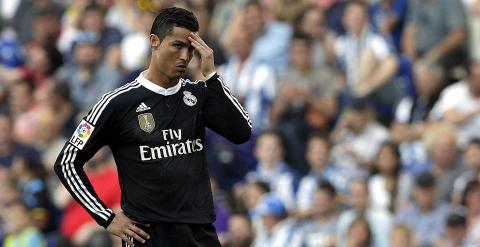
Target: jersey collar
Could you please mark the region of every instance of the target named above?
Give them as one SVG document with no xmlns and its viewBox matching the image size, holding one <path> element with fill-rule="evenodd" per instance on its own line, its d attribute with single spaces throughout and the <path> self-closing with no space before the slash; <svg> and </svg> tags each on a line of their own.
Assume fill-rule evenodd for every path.
<svg viewBox="0 0 480 247">
<path fill-rule="evenodd" d="M 154 83 L 147 79 L 144 75 L 145 71 L 142 71 L 136 80 L 143 86 L 149 90 L 154 92 L 165 96 L 172 95 L 178 92 L 181 87 L 181 79 L 175 86 L 168 88 L 164 88 Z"/>
</svg>

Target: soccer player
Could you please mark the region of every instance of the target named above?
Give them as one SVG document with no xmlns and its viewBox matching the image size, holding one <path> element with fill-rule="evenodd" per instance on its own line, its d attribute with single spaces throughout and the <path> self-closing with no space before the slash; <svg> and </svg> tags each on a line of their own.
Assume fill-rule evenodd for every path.
<svg viewBox="0 0 480 247">
<path fill-rule="evenodd" d="M 195 16 L 187 10 L 172 7 L 161 10 L 155 19 L 151 29 L 150 42 L 152 49 L 150 65 L 136 80 L 104 95 L 83 119 L 71 138 L 64 146 L 55 164 L 55 170 L 61 181 L 75 199 L 86 209 L 99 225 L 104 227 L 112 234 L 121 238 L 125 246 L 220 246 L 213 224 L 215 218 L 212 195 L 205 157 L 205 127 L 212 129 L 234 143 L 245 143 L 251 136 L 251 123 L 246 112 L 215 72 L 213 52 L 198 35 L 199 26 Z M 97 196 L 83 170 L 83 166 L 103 145 L 108 145 L 113 153 L 117 166 L 122 194 L 121 203 L 122 212 L 114 213 Z M 191 81 L 182 77 L 195 50 L 200 54 L 201 71 L 206 81 Z"/>
</svg>

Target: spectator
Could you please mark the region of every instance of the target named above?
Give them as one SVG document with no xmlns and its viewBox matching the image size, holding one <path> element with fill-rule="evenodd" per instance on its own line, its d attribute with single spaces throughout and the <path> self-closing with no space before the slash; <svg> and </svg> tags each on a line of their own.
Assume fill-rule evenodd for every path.
<svg viewBox="0 0 480 247">
<path fill-rule="evenodd" d="M 388 234 L 393 224 L 393 220 L 391 215 L 387 210 L 377 209 L 370 207 L 367 181 L 358 179 L 350 182 L 350 189 L 349 202 L 352 209 L 341 212 L 338 222 L 337 234 L 339 243 L 336 245 L 340 247 L 349 246 L 351 241 L 356 242 L 352 237 L 350 230 L 356 218 L 363 216 L 367 221 L 372 233 L 370 236 L 373 246 L 388 246 Z"/>
<path fill-rule="evenodd" d="M 472 139 L 467 145 L 463 155 L 463 159 L 467 165 L 467 170 L 460 175 L 455 180 L 452 197 L 452 202 L 456 204 L 460 204 L 461 202 L 462 196 L 465 190 L 467 184 L 471 181 L 475 180 L 480 181 L 480 139 Z"/>
<path fill-rule="evenodd" d="M 457 127 L 460 147 L 463 147 L 471 138 L 480 138 L 480 133 L 477 131 L 480 127 L 480 105 L 478 100 L 480 97 L 480 61 L 473 60 L 469 67 L 469 74 L 465 79 L 458 82 L 445 88 L 442 93 L 439 100 L 434 107 L 432 111 L 433 119 L 437 121 L 445 121 L 453 124 Z"/>
<path fill-rule="evenodd" d="M 460 246 L 464 247 L 473 246 L 472 243 L 468 243 L 467 236 L 467 222 L 465 216 L 460 214 L 453 213 L 447 216 L 446 223 L 446 227 L 444 235 L 446 237 L 441 241 L 433 246 L 438 247 L 453 247 Z"/>
<path fill-rule="evenodd" d="M 79 34 L 74 51 L 75 63 L 68 63 L 61 67 L 57 72 L 57 79 L 60 81 L 65 81 L 71 89 L 73 102 L 82 109 L 86 109 L 93 106 L 100 98 L 101 95 L 113 89 L 118 85 L 120 78 L 119 72 L 115 69 L 101 62 L 101 48 L 98 35 L 91 33 L 84 32 Z"/>
<path fill-rule="evenodd" d="M 137 7 L 136 9 L 136 1 L 132 0 L 114 0 L 112 5 L 106 13 L 104 20 L 105 20 L 106 25 L 110 27 L 115 28 L 121 31 L 124 36 L 134 31 L 135 27 L 135 23 L 137 18 L 141 18 L 139 12 Z"/>
<path fill-rule="evenodd" d="M 5 168 L 11 168 L 12 164 L 15 157 L 20 156 L 29 157 L 29 160 L 39 161 L 40 157 L 39 153 L 34 149 L 30 147 L 22 145 L 16 142 L 13 137 L 13 132 L 12 119 L 8 114 L 4 112 L 0 112 L 0 167 Z"/>
<path fill-rule="evenodd" d="M 361 217 L 359 217 L 352 222 L 348 230 L 347 241 L 347 247 L 368 247 L 375 246 L 372 241 L 373 237 L 372 235 L 373 235 L 368 222 L 367 220 Z"/>
<path fill-rule="evenodd" d="M 476 60 L 480 60 L 480 33 L 476 30 L 480 30 L 480 1 L 476 0 L 462 0 L 466 14 L 467 22 L 468 26 L 469 44 L 469 50 L 470 58 Z"/>
<path fill-rule="evenodd" d="M 244 104 L 253 122 L 255 122 L 254 128 L 254 132 L 258 133 L 269 127 L 269 119 L 271 103 L 275 96 L 276 86 L 276 79 L 274 71 L 268 64 L 263 61 L 257 60 L 253 57 L 252 50 L 254 43 L 254 38 L 247 32 L 245 32 L 246 25 L 240 20 L 244 18 L 243 12 L 241 12 L 234 18 L 240 18 L 233 21 L 225 39 L 225 44 L 232 53 L 227 63 L 219 68 L 220 73 L 224 76 L 225 82 L 229 82 L 229 86 Z"/>
<path fill-rule="evenodd" d="M 345 73 L 346 79 L 344 90 L 348 94 L 352 94 L 358 97 L 368 96 L 375 92 L 380 93 L 381 88 L 391 83 L 397 72 L 398 63 L 394 54 L 386 41 L 380 36 L 372 31 L 369 26 L 369 22 L 367 10 L 367 6 L 360 2 L 354 1 L 349 2 L 343 17 L 343 23 L 347 32 L 338 38 L 335 43 L 335 54 Z M 393 104 L 392 100 L 396 100 L 399 95 L 391 94 L 395 92 L 384 89 L 381 93 L 389 95 L 381 95 L 385 98 L 389 100 L 388 104 Z"/>
<path fill-rule="evenodd" d="M 459 0 L 440 0 L 430 1 L 412 0 L 409 4 L 405 29 L 402 43 L 403 53 L 413 61 L 418 60 L 422 60 L 435 63 L 439 63 L 445 71 L 450 74 L 450 69 L 461 64 L 465 58 L 464 51 L 466 39 L 466 23 L 464 10 Z M 451 78 L 448 73 L 446 78 Z"/>
<path fill-rule="evenodd" d="M 330 157 L 330 144 L 326 136 L 319 134 L 314 134 L 308 139 L 307 149 L 305 156 L 310 169 L 309 173 L 301 179 L 297 195 L 297 214 L 302 218 L 311 216 L 314 209 L 313 206 L 315 194 L 319 183 L 322 182 L 331 181 L 335 173 L 329 163 Z"/>
<path fill-rule="evenodd" d="M 262 218 L 263 225 L 265 226 L 266 234 L 262 235 L 257 235 L 252 246 L 255 247 L 297 247 L 301 246 L 301 234 L 293 221 L 287 218 L 288 214 L 283 202 L 273 194 L 269 194 L 262 198 L 260 205 L 255 209 Z"/>
<path fill-rule="evenodd" d="M 319 184 L 315 192 L 313 204 L 311 210 L 312 219 L 306 222 L 302 228 L 303 242 L 303 246 L 307 247 L 324 246 L 335 246 L 337 241 L 336 237 L 338 220 L 337 201 L 337 196 L 335 188 L 330 184 L 325 181 Z"/>
<path fill-rule="evenodd" d="M 284 206 L 289 210 L 293 210 L 295 206 L 295 197 L 298 185 L 298 177 L 295 171 L 290 168 L 283 160 L 284 148 L 281 138 L 276 132 L 270 131 L 265 131 L 256 139 L 255 154 L 258 161 L 256 170 L 247 174 L 247 180 L 253 181 L 257 179 L 266 182 L 274 193 L 280 198 Z"/>
<path fill-rule="evenodd" d="M 326 26 L 325 13 L 319 7 L 313 6 L 307 6 L 303 11 L 299 13 L 295 22 L 295 28 L 296 32 L 304 33 L 312 39 L 312 51 L 310 55 L 312 58 L 314 67 L 331 68 L 334 62 L 334 55 L 333 45 L 335 38 L 335 34 Z"/>
<path fill-rule="evenodd" d="M 47 101 L 47 106 L 52 109 L 55 115 L 56 120 L 59 124 L 60 130 L 61 135 L 66 138 L 70 138 L 72 133 L 74 132 L 78 124 L 76 121 L 76 118 L 80 111 L 77 106 L 71 99 L 71 92 L 70 88 L 67 83 L 62 82 L 58 82 L 49 86 Z"/>
<path fill-rule="evenodd" d="M 406 225 L 402 224 L 398 224 L 393 227 L 393 228 L 390 233 L 390 247 L 414 247 L 416 246 L 415 241 L 415 236 L 411 229 Z"/>
<path fill-rule="evenodd" d="M 331 135 L 333 145 L 332 150 L 332 160 L 339 172 L 344 178 L 344 182 L 359 175 L 365 175 L 370 168 L 371 163 L 374 159 L 378 151 L 381 144 L 389 138 L 389 134 L 388 130 L 373 119 L 372 109 L 368 101 L 364 99 L 358 99 L 353 102 L 351 109 L 344 112 L 338 121 Z"/>
<path fill-rule="evenodd" d="M 324 65 L 322 66 L 314 66 L 312 55 L 313 53 L 313 40 L 305 34 L 301 33 L 295 33 L 291 41 L 290 54 L 290 64 L 287 70 L 281 80 L 282 83 L 290 85 L 292 87 L 298 87 L 297 90 L 301 91 L 305 98 L 304 100 L 314 97 L 318 97 L 323 98 L 327 96 L 335 96 L 335 75 L 333 71 Z"/>
<path fill-rule="evenodd" d="M 292 33 L 292 28 L 287 23 L 280 21 L 274 19 L 268 22 L 266 20 L 266 11 L 257 0 L 249 0 L 245 6 L 245 17 L 246 31 L 253 37 L 254 41 L 252 49 L 252 59 L 257 62 L 265 63 L 272 67 L 277 75 L 281 75 L 287 66 L 288 62 L 288 53 L 285 53 L 289 46 Z"/>
<path fill-rule="evenodd" d="M 401 40 L 403 32 L 405 19 L 407 14 L 407 4 L 408 0 L 380 0 L 370 6 L 370 18 L 372 26 L 374 31 L 379 33 L 389 41 L 395 48 L 398 53 L 401 49 Z"/>
<path fill-rule="evenodd" d="M 46 247 L 46 243 L 44 238 L 36 227 L 32 223 L 31 210 L 21 201 L 17 200 L 7 205 L 6 209 L 2 216 L 5 219 L 7 236 L 6 236 L 2 246 L 6 247 L 25 246 L 31 246 Z"/>
<path fill-rule="evenodd" d="M 413 230 L 418 239 L 419 247 L 430 246 L 436 242 L 440 237 L 445 228 L 446 218 L 450 208 L 447 204 L 436 199 L 437 186 L 435 177 L 429 173 L 422 173 L 417 175 L 413 192 L 414 202 L 407 208 L 398 212 L 396 215 L 396 222 L 406 224 L 409 228 Z"/>
<path fill-rule="evenodd" d="M 254 235 L 250 220 L 247 216 L 238 214 L 239 215 L 232 215 L 229 220 L 229 230 L 227 234 L 227 240 L 221 245 L 227 247 L 250 247 L 254 239 Z"/>
<path fill-rule="evenodd" d="M 479 236 L 480 230 L 480 181 L 474 180 L 469 182 L 466 186 L 462 199 L 462 205 L 466 207 L 467 211 L 466 215 L 468 236 L 468 240 L 476 244 L 480 244 L 480 234 Z"/>
<path fill-rule="evenodd" d="M 401 164 L 399 151 L 397 145 L 391 142 L 386 142 L 381 145 L 375 163 L 373 167 L 374 175 L 369 178 L 369 191 L 371 202 L 373 208 L 380 208 L 384 210 L 388 210 L 392 213 L 407 206 L 409 202 L 411 189 L 412 189 L 412 180 L 408 174 L 401 172 Z"/>
<path fill-rule="evenodd" d="M 398 105 L 396 110 L 394 122 L 392 126 L 392 136 L 395 141 L 400 143 L 400 150 L 403 168 L 411 173 L 416 173 L 420 170 L 425 169 L 428 165 L 428 160 L 425 148 L 421 140 L 423 134 L 429 126 L 429 117 L 434 106 L 438 99 L 444 83 L 444 74 L 440 66 L 423 62 L 416 62 L 414 69 L 415 95 L 402 98 Z"/>
<path fill-rule="evenodd" d="M 142 11 L 139 16 L 135 21 L 134 29 L 122 39 L 120 46 L 121 56 L 121 66 L 126 76 L 122 80 L 122 84 L 125 84 L 134 80 L 135 80 L 144 68 L 148 61 L 150 46 L 148 42 L 148 37 L 150 33 L 150 29 L 155 17 L 155 13 L 148 11 Z"/>
<path fill-rule="evenodd" d="M 41 164 L 36 160 L 32 160 L 28 157 L 24 156 L 16 156 L 13 161 L 11 168 L 10 167 L 11 174 L 17 181 L 17 187 L 20 193 L 19 197 L 28 208 L 32 210 L 32 221 L 36 227 L 43 231 L 50 230 L 52 217 L 52 204 L 50 200 L 48 189 L 45 180 L 45 170 L 42 164 Z"/>
<path fill-rule="evenodd" d="M 439 199 L 445 201 L 450 201 L 455 180 L 465 169 L 460 157 L 457 145 L 457 136 L 454 128 L 449 125 L 438 125 L 430 128 L 425 134 L 424 141 L 431 163 L 429 170 L 436 179 L 437 183 L 437 194 Z"/>
<path fill-rule="evenodd" d="M 258 215 L 255 209 L 260 203 L 263 197 L 270 192 L 269 185 L 261 181 L 252 181 L 254 182 L 249 182 L 244 186 L 237 186 L 236 193 L 237 199 L 236 201 L 241 203 L 244 208 L 247 212 L 250 218 L 254 232 L 258 235 L 265 234 L 265 229 L 262 223 L 260 215 Z"/>
</svg>

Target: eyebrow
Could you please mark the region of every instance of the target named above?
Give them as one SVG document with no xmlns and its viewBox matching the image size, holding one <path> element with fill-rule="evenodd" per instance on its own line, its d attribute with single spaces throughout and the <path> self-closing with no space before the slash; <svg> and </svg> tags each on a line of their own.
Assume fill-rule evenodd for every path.
<svg viewBox="0 0 480 247">
<path fill-rule="evenodd" d="M 177 43 L 182 45 L 185 46 L 191 46 L 191 45 L 179 40 L 174 40 L 173 43 Z"/>
</svg>

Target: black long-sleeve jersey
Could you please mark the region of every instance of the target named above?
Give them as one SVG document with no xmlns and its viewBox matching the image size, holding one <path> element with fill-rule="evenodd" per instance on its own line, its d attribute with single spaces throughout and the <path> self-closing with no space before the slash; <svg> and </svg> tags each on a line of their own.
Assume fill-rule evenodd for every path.
<svg viewBox="0 0 480 247">
<path fill-rule="evenodd" d="M 83 170 L 84 164 L 103 146 L 108 145 L 112 151 L 117 167 L 122 194 L 121 206 L 126 215 L 138 221 L 147 223 L 162 222 L 172 222 L 202 224 L 212 223 L 215 219 L 209 176 L 204 151 L 205 126 L 211 129 L 235 143 L 247 142 L 251 134 L 251 123 L 247 113 L 216 73 L 205 81 L 192 81 L 181 78 L 176 86 L 166 89 L 159 86 L 148 80 L 141 74 L 136 80 L 104 95 L 83 119 L 70 139 L 65 145 L 56 161 L 54 168 L 61 181 L 71 194 L 90 214 L 102 227 L 107 227 L 113 219 L 114 214 L 98 197 Z"/>
</svg>

